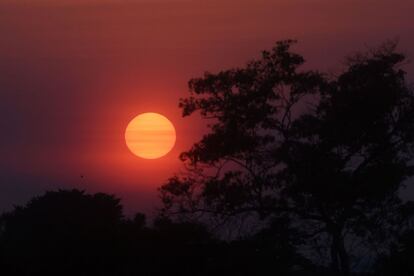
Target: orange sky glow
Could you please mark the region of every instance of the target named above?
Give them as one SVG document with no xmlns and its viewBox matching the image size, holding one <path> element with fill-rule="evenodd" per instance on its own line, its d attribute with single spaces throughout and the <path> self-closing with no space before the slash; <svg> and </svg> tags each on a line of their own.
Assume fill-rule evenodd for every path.
<svg viewBox="0 0 414 276">
<path fill-rule="evenodd" d="M 215 71 L 241 65 L 260 54 L 260 50 L 269 49 L 278 40 L 291 38 L 300 40 L 296 50 L 303 54 L 308 61 L 307 66 L 333 72 L 340 70 L 343 57 L 351 52 L 375 46 L 387 39 L 399 38 L 402 49 L 412 58 L 414 46 L 413 0 L 355 0 L 343 1 L 321 0 L 227 0 L 197 1 L 181 0 L 53 1 L 49 0 L 29 1 L 0 0 L 0 32 L 2 42 L 0 48 L 0 125 L 2 129 L 0 167 L 0 209 L 6 209 L 48 189 L 76 187 L 92 192 L 101 191 L 121 196 L 128 212 L 142 211 L 151 212 L 158 203 L 156 188 L 182 168 L 177 156 L 200 138 L 206 126 L 198 117 L 182 118 L 178 103 L 179 98 L 188 96 L 187 81 L 193 77 L 201 76 L 204 71 Z M 171 120 L 177 134 L 175 145 L 171 152 L 159 159 L 147 160 L 133 156 L 125 145 L 125 130 L 132 117 L 145 112 L 158 112 Z M 414 72 L 414 66 L 410 64 L 407 71 Z"/>
</svg>

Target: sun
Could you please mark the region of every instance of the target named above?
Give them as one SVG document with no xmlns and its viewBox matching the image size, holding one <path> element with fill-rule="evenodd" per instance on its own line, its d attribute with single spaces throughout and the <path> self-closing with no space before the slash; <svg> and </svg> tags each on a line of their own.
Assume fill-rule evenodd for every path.
<svg viewBox="0 0 414 276">
<path fill-rule="evenodd" d="M 126 144 L 132 153 L 139 157 L 146 159 L 156 159 L 166 155 L 174 147 L 176 140 L 176 132 L 173 124 L 164 116 L 157 113 L 144 113 L 135 117 L 128 125 L 125 132 L 125 138 Z"/>
</svg>

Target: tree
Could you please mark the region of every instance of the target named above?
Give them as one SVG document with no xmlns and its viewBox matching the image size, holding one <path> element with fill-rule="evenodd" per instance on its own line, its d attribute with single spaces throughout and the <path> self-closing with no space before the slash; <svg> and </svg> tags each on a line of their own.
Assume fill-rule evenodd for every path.
<svg viewBox="0 0 414 276">
<path fill-rule="evenodd" d="M 332 270 L 344 275 L 349 275 L 353 264 L 349 248 L 350 240 L 358 241 L 367 249 L 402 228 L 412 212 L 398 196 L 398 191 L 414 171 L 409 162 L 413 156 L 414 134 L 414 94 L 405 81 L 405 72 L 400 68 L 406 57 L 397 51 L 395 43 L 386 44 L 378 50 L 355 56 L 349 59 L 343 72 L 336 77 L 329 78 L 319 72 L 301 69 L 305 58 L 290 50 L 294 41 L 280 41 L 270 52 L 264 51 L 260 59 L 248 63 L 246 67 L 222 71 L 216 74 L 207 73 L 201 78 L 193 79 L 189 82 L 190 96 L 179 101 L 185 117 L 197 112 L 208 122 L 209 132 L 189 150 L 180 155 L 187 169 L 185 173 L 173 177 L 160 190 L 164 213 L 185 215 L 206 214 L 223 219 L 252 214 L 265 221 L 285 217 L 305 238 L 304 246 L 316 242 L 329 243 L 328 252 Z"/>
<path fill-rule="evenodd" d="M 386 254 L 384 254 L 378 259 L 375 273 L 378 275 L 384 276 L 399 275 L 404 276 L 413 275 L 414 271 L 414 265 L 412 261 L 414 256 L 414 235 L 413 230 L 409 230 L 401 235 L 396 242 L 392 244 L 391 250 Z"/>
<path fill-rule="evenodd" d="M 70 275 L 84 273 L 107 275 L 110 263 L 102 260 L 110 260 L 119 253 L 118 243 L 119 237 L 119 231 L 122 221 L 122 207 L 118 199 L 113 196 L 100 193 L 91 195 L 78 190 L 62 191 L 48 192 L 42 196 L 34 198 L 22 207 L 16 207 L 14 211 L 2 215 L 1 220 L 0 252 L 3 263 L 8 270 L 8 275 L 47 275 L 51 274 Z"/>
<path fill-rule="evenodd" d="M 32 199 L 26 204 L 0 216 L 0 266 L 4 275 L 175 275 L 209 275 L 218 274 L 224 269 L 230 272 L 236 269 L 227 263 L 239 264 L 240 260 L 233 256 L 232 246 L 228 246 L 226 242 L 217 240 L 204 225 L 190 222 L 174 222 L 166 218 L 157 218 L 152 227 L 147 226 L 145 215 L 139 213 L 130 219 L 123 217 L 119 199 L 107 194 L 90 194 L 77 190 L 61 190 L 54 192 L 47 192 L 43 195 Z M 239 275 L 251 275 L 244 271 L 240 271 Z M 257 264 L 251 262 L 250 269 Z"/>
</svg>

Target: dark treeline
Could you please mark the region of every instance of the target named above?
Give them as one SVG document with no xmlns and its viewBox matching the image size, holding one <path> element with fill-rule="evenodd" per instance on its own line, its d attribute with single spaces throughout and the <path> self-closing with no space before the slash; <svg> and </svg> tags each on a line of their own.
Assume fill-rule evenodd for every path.
<svg viewBox="0 0 414 276">
<path fill-rule="evenodd" d="M 1 220 L 2 231 L 0 246 L 2 275 L 220 275 L 224 273 L 232 275 L 265 275 L 267 271 L 279 272 L 283 275 L 290 275 L 290 272 L 306 270 L 311 272 L 315 269 L 308 260 L 296 253 L 287 237 L 291 234 L 285 229 L 276 236 L 271 232 L 263 231 L 244 240 L 227 241 L 219 240 L 202 224 L 187 222 L 173 222 L 166 218 L 159 218 L 154 221 L 151 227 L 147 226 L 144 215 L 138 213 L 132 220 L 123 217 L 119 199 L 105 194 L 90 195 L 78 190 L 49 192 L 42 196 L 33 199 L 25 206 L 3 216 Z"/>
<path fill-rule="evenodd" d="M 304 58 L 290 49 L 294 41 L 281 41 L 270 51 L 264 51 L 260 59 L 249 62 L 245 67 L 222 71 L 216 74 L 208 73 L 189 82 L 190 96 L 180 101 L 184 117 L 199 113 L 209 126 L 209 132 L 189 150 L 180 155 L 187 171 L 173 177 L 159 189 L 162 205 L 154 222 L 149 225 L 141 213 L 130 220 L 123 216 L 119 199 L 105 194 L 90 195 L 77 190 L 49 192 L 10 212 L 2 215 L 0 221 L 0 269 L 6 275 L 291 275 L 414 275 L 414 230 L 413 225 L 414 203 L 399 196 L 410 183 L 414 172 L 414 92 L 406 80 L 405 55 L 397 51 L 395 43 L 390 42 L 375 50 L 349 57 L 340 72 L 334 76 L 303 68 Z M 223 235 L 227 230 L 232 231 L 230 236 Z"/>
</svg>

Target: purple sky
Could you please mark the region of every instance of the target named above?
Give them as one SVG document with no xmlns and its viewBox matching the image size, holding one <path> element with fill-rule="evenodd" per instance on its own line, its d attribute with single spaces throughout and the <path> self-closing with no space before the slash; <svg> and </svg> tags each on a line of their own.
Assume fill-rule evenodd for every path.
<svg viewBox="0 0 414 276">
<path fill-rule="evenodd" d="M 156 188 L 181 168 L 177 155 L 197 140 L 204 127 L 197 118 L 182 119 L 177 104 L 179 98 L 187 96 L 187 81 L 192 77 L 200 76 L 204 71 L 215 71 L 241 65 L 258 55 L 261 50 L 268 49 L 278 40 L 292 38 L 300 40 L 296 50 L 303 54 L 308 61 L 308 66 L 334 73 L 341 70 L 341 64 L 347 54 L 377 46 L 387 39 L 399 39 L 401 49 L 412 59 L 414 52 L 414 0 L 250 0 L 177 1 L 173 0 L 142 1 L 110 0 L 104 1 L 0 0 L 0 33 L 2 37 L 0 47 L 0 210 L 7 210 L 48 189 L 77 187 L 92 192 L 101 191 L 121 196 L 129 214 L 138 210 L 149 212 L 157 205 Z M 176 126 L 178 135 L 176 148 L 166 157 L 156 161 L 139 160 L 127 150 L 123 140 L 123 132 L 129 121 L 136 115 L 147 111 L 159 112 L 171 119 Z M 408 64 L 407 68 L 412 81 L 414 74 L 414 64 Z"/>
</svg>

